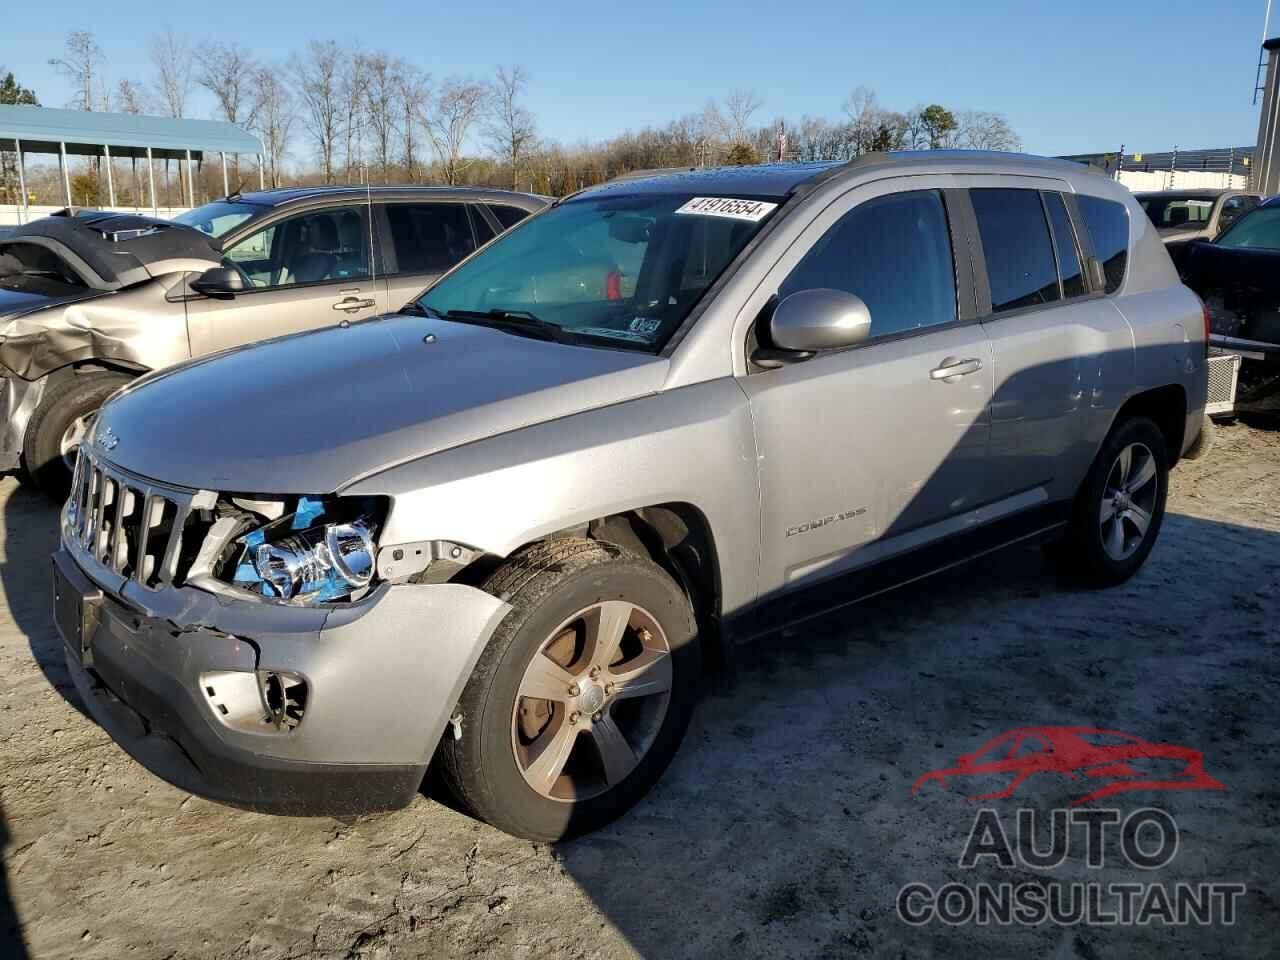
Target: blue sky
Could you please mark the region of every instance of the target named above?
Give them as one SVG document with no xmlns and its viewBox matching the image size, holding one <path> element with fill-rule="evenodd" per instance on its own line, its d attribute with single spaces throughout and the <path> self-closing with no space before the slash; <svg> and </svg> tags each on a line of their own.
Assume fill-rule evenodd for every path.
<svg viewBox="0 0 1280 960">
<path fill-rule="evenodd" d="M 222 1 L 215 5 L 109 4 L 60 0 L 54 5 L 15 1 L 6 11 L 0 41 L 0 66 L 13 70 L 50 106 L 64 106 L 72 94 L 67 81 L 46 65 L 70 29 L 92 29 L 104 51 L 111 80 L 148 78 L 147 39 L 159 23 L 194 38 L 237 39 L 265 60 L 282 62 L 310 37 L 338 39 L 347 48 L 382 49 L 412 59 L 438 79 L 450 75 L 489 76 L 497 63 L 521 63 L 533 78 L 527 99 L 543 134 L 567 143 L 603 137 L 691 112 L 738 87 L 754 88 L 765 102 L 758 119 L 809 114 L 836 117 L 848 92 L 858 84 L 874 88 L 883 106 L 901 110 L 922 103 L 1004 112 L 1030 152 L 1049 154 L 1116 149 L 1122 142 L 1132 151 L 1249 144 L 1256 137 L 1257 111 L 1250 103 L 1266 0 L 1165 0 L 1161 2 L 981 2 L 810 0 L 805 4 L 652 0 L 613 9 L 604 4 L 553 0 L 506 9 L 479 2 L 443 4 L 333 0 Z M 192 103 L 195 115 L 212 116 L 212 104 L 203 93 Z M 1275 14 L 1271 31 L 1280 34 L 1280 14 Z"/>
</svg>

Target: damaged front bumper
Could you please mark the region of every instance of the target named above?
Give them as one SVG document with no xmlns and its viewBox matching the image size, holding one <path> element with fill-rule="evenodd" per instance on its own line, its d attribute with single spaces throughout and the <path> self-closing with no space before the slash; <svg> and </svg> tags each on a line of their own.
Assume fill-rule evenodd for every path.
<svg viewBox="0 0 1280 960">
<path fill-rule="evenodd" d="M 304 607 L 240 600 L 188 587 L 153 589 L 101 575 L 93 579 L 65 547 L 54 554 L 55 613 L 76 688 L 92 715 L 125 750 L 154 773 L 181 788 L 217 801 L 267 812 L 301 815 L 347 815 L 396 808 L 410 802 L 478 657 L 509 606 L 478 589 L 456 584 L 383 584 L 357 603 Z"/>
<path fill-rule="evenodd" d="M 0 365 L 0 472 L 19 468 L 26 429 L 32 414 L 43 397 L 46 380 L 26 381 Z"/>
</svg>

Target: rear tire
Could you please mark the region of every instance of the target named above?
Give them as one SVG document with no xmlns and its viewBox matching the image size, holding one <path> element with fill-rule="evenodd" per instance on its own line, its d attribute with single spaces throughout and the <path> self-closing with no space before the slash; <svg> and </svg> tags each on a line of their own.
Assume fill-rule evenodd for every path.
<svg viewBox="0 0 1280 960">
<path fill-rule="evenodd" d="M 1063 552 L 1066 570 L 1090 585 L 1100 587 L 1115 586 L 1128 580 L 1142 566 L 1154 546 L 1162 523 L 1168 488 L 1168 453 L 1165 438 L 1154 422 L 1145 417 L 1133 417 L 1116 425 L 1101 448 L 1077 496 Z"/>
<path fill-rule="evenodd" d="M 696 620 L 686 594 L 661 567 L 610 543 L 563 537 L 538 544 L 513 557 L 490 577 L 484 588 L 512 605 L 483 653 L 457 705 L 463 724 L 459 740 L 446 734 L 438 753 L 442 780 L 473 814 L 511 835 L 549 842 L 597 829 L 626 812 L 652 788 L 673 758 L 689 723 L 701 676 Z"/>
<path fill-rule="evenodd" d="M 50 388 L 28 423 L 24 442 L 23 457 L 25 470 L 34 483 L 52 499 L 60 501 L 66 497 L 70 487 L 75 453 L 74 432 L 82 427 L 86 435 L 93 416 L 110 395 L 130 381 L 131 377 L 111 372 L 95 372 L 72 376 Z"/>
</svg>

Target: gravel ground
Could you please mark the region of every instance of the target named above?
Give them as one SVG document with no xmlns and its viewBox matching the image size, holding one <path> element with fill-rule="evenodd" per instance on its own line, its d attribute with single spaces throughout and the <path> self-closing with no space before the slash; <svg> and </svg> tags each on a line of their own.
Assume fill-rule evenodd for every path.
<svg viewBox="0 0 1280 960">
<path fill-rule="evenodd" d="M 280 819 L 239 812 L 189 796 L 144 772 L 79 711 L 50 618 L 47 556 L 54 542 L 54 511 L 11 479 L 0 482 L 4 540 L 0 569 L 0 839 L 6 883 L 0 883 L 0 956 L 104 958 L 626 957 L 899 956 L 1275 956 L 1280 952 L 1280 837 L 1280 682 L 1276 632 L 1280 600 L 1280 433 L 1238 425 L 1221 429 L 1209 458 L 1178 467 L 1162 537 L 1147 567 L 1124 588 L 1082 593 L 1054 576 L 1036 550 L 1014 549 L 744 649 L 735 684 L 704 699 L 682 752 L 657 791 L 622 822 L 590 838 L 552 847 L 509 838 L 425 796 L 395 814 L 349 821 Z M 1034 879 L 1027 868 L 962 871 L 957 864 L 978 807 L 955 791 L 910 791 L 915 779 L 1016 726 L 1095 725 L 1204 751 L 1206 769 L 1226 786 L 1225 792 L 1128 792 L 1105 802 L 1126 812 L 1151 804 L 1174 814 L 1181 845 L 1168 867 L 1143 876 L 1117 860 L 1113 843 L 1103 870 L 1087 873 L 1076 845 L 1051 879 L 1247 884 L 1236 926 L 907 926 L 895 913 L 896 892 L 906 883 Z M 1046 811 L 1070 800 L 1070 783 L 1045 776 L 1029 780 L 1013 799 L 989 802 L 1011 825 L 1016 807 Z"/>
</svg>

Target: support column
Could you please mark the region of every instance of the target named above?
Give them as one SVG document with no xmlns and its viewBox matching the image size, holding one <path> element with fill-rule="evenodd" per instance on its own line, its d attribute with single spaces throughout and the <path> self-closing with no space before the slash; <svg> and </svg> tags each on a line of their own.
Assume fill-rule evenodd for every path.
<svg viewBox="0 0 1280 960">
<path fill-rule="evenodd" d="M 23 213 L 19 220 L 24 223 L 29 222 L 29 200 L 26 188 L 25 181 L 24 156 L 20 140 L 15 139 L 15 147 L 17 155 L 18 175 L 22 209 Z"/>
<path fill-rule="evenodd" d="M 224 193 L 224 197 L 229 196 L 230 193 L 225 152 L 220 152 Z"/>
<path fill-rule="evenodd" d="M 149 189 L 152 209 L 154 217 L 158 217 L 158 208 L 156 198 L 152 149 L 149 145 L 146 149 L 148 172 Z"/>
<path fill-rule="evenodd" d="M 68 164 L 65 142 L 59 142 L 60 151 L 59 155 L 64 187 L 64 194 L 67 206 L 71 207 L 73 203 L 71 191 Z"/>
<path fill-rule="evenodd" d="M 266 189 L 265 188 L 263 160 L 263 156 L 260 152 L 257 156 L 257 160 L 259 177 L 259 186 L 260 190 Z"/>
<path fill-rule="evenodd" d="M 186 166 L 188 203 L 191 208 L 196 207 L 194 195 L 191 153 L 189 149 L 185 151 L 186 155 Z"/>
<path fill-rule="evenodd" d="M 106 175 L 108 191 L 109 206 L 113 208 L 116 206 L 116 200 L 114 188 L 112 169 L 112 162 L 109 147 L 109 145 L 104 144 L 104 152 L 106 163 Z"/>
</svg>

